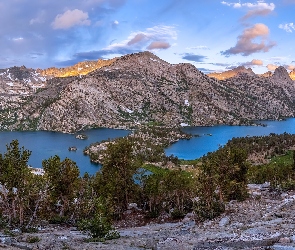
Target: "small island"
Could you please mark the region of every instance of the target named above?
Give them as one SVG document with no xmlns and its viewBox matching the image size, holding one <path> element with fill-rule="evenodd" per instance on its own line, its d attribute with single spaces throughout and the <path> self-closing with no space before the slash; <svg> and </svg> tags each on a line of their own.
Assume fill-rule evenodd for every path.
<svg viewBox="0 0 295 250">
<path fill-rule="evenodd" d="M 71 147 L 69 147 L 68 150 L 71 151 L 77 151 L 77 147 L 73 146 Z"/>
<path fill-rule="evenodd" d="M 88 139 L 88 136 L 84 134 L 79 134 L 74 137 L 77 139 L 84 140 Z"/>
</svg>

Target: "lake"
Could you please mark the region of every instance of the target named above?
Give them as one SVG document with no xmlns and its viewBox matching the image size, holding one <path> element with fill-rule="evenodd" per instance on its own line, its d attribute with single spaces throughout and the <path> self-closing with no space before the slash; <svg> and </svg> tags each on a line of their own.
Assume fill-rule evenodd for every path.
<svg viewBox="0 0 295 250">
<path fill-rule="evenodd" d="M 63 161 L 66 157 L 76 162 L 82 176 L 86 172 L 93 174 L 99 170 L 101 166 L 90 162 L 90 158 L 84 155 L 83 152 L 84 148 L 92 143 L 101 141 L 103 140 L 112 139 L 128 135 L 131 131 L 103 128 L 93 129 L 81 132 L 81 134 L 85 134 L 88 138 L 85 140 L 76 139 L 74 134 L 65 134 L 57 132 L 39 131 L 24 131 L 0 132 L 0 154 L 6 152 L 6 145 L 10 143 L 11 141 L 17 139 L 20 145 L 33 152 L 32 153 L 29 160 L 29 164 L 33 167 L 40 168 L 42 167 L 42 161 L 51 157 L 51 156 L 58 155 Z M 69 151 L 68 148 L 73 146 L 77 147 L 77 151 Z"/>
<path fill-rule="evenodd" d="M 89 157 L 83 154 L 83 149 L 92 143 L 99 142 L 103 140 L 112 139 L 128 135 L 131 131 L 103 128 L 82 131 L 81 133 L 87 135 L 88 139 L 84 140 L 76 139 L 74 134 L 65 134 L 56 132 L 40 131 L 26 131 L 0 132 L 0 153 L 6 152 L 6 144 L 9 144 L 12 140 L 17 139 L 20 145 L 33 152 L 28 163 L 33 167 L 41 168 L 43 160 L 55 155 L 59 155 L 62 160 L 67 157 L 76 162 L 82 175 L 86 172 L 93 174 L 97 172 L 101 166 L 96 164 L 91 163 Z M 230 126 L 224 125 L 209 127 L 185 127 L 182 131 L 196 135 L 200 135 L 200 137 L 194 137 L 189 140 L 181 140 L 175 143 L 166 149 L 166 155 L 173 155 L 183 159 L 193 159 L 198 158 L 209 152 L 217 150 L 219 146 L 226 144 L 226 142 L 234 137 L 256 136 L 265 135 L 272 133 L 280 134 L 285 132 L 295 134 L 295 118 L 291 118 L 284 121 L 260 121 L 268 126 L 267 127 L 257 126 Z M 68 148 L 72 146 L 77 147 L 77 151 L 69 151 Z"/>
<path fill-rule="evenodd" d="M 200 137 L 194 137 L 189 140 L 181 140 L 173 144 L 165 150 L 166 155 L 174 155 L 181 159 L 189 160 L 198 158 L 208 153 L 217 150 L 220 146 L 225 145 L 227 141 L 235 137 L 257 136 L 268 135 L 271 133 L 281 134 L 285 132 L 292 134 L 295 134 L 295 118 L 290 118 L 284 121 L 259 121 L 259 122 L 267 125 L 266 127 L 260 126 L 235 126 L 221 125 L 210 127 L 184 127 L 182 130 L 187 133 L 194 135 L 200 135 Z"/>
</svg>

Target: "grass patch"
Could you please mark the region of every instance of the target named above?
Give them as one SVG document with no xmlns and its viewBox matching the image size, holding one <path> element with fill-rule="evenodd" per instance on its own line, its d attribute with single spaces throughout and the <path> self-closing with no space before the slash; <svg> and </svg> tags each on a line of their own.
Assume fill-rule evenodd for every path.
<svg viewBox="0 0 295 250">
<path fill-rule="evenodd" d="M 142 166 L 142 168 L 151 172 L 154 174 L 164 174 L 168 172 L 169 171 L 171 170 L 163 168 L 150 164 L 146 164 Z"/>
<path fill-rule="evenodd" d="M 202 162 L 200 158 L 197 159 L 191 160 L 189 160 L 179 159 L 180 163 L 180 165 L 197 165 L 201 163 Z"/>
</svg>

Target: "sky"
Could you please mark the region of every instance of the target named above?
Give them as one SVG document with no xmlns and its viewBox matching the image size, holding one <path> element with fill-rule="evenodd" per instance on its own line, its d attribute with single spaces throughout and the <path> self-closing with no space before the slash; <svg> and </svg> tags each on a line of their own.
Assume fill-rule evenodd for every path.
<svg viewBox="0 0 295 250">
<path fill-rule="evenodd" d="M 240 66 L 251 67 L 255 73 L 263 73 L 279 66 L 283 66 L 292 71 L 295 67 L 295 0 L 274 0 L 270 1 L 206 0 L 61 0 L 57 1 L 47 0 L 0 0 L 0 68 L 23 65 L 32 68 L 66 67 L 85 60 L 107 59 L 122 55 L 144 51 L 149 51 L 170 63 L 191 63 L 205 73 L 225 71 Z"/>
</svg>

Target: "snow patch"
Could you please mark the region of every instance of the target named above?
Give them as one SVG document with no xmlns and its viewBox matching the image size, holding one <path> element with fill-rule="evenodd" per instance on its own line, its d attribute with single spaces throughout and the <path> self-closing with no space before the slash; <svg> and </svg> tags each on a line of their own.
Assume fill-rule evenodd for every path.
<svg viewBox="0 0 295 250">
<path fill-rule="evenodd" d="M 186 106 L 190 106 L 189 101 L 187 100 L 185 100 L 185 104 Z"/>
<path fill-rule="evenodd" d="M 13 86 L 15 85 L 11 82 L 7 82 L 6 84 L 12 87 Z"/>
<path fill-rule="evenodd" d="M 11 73 L 9 73 L 8 77 L 12 82 L 13 80 L 11 77 Z"/>
<path fill-rule="evenodd" d="M 185 126 L 189 126 L 189 124 L 185 123 L 181 123 L 180 126 L 185 127 Z"/>
<path fill-rule="evenodd" d="M 129 113 L 132 113 L 135 112 L 127 108 L 125 108 L 125 111 Z"/>
</svg>

